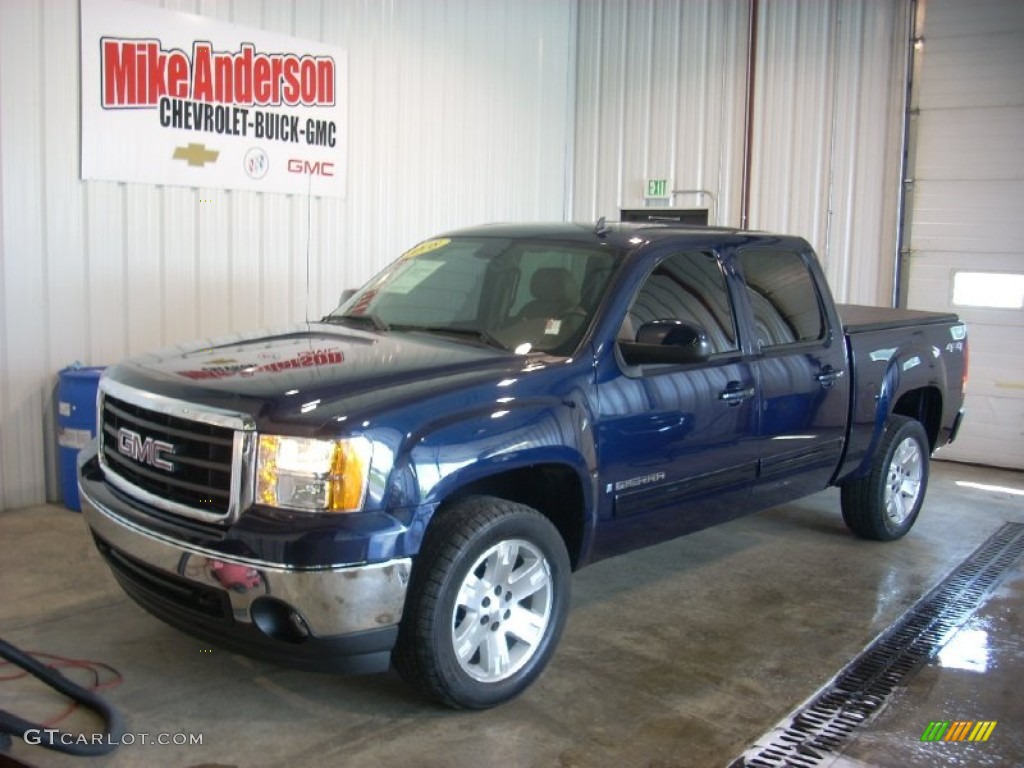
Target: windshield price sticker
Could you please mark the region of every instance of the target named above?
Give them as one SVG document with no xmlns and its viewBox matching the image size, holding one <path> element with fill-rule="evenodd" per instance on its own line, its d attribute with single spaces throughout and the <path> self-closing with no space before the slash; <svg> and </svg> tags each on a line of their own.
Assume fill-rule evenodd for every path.
<svg viewBox="0 0 1024 768">
<path fill-rule="evenodd" d="M 429 240 L 417 245 L 403 254 L 401 258 L 410 259 L 442 248 L 450 243 L 450 239 L 444 238 L 439 239 Z"/>
<path fill-rule="evenodd" d="M 560 333 L 561 329 L 561 320 L 553 318 L 546 321 L 544 331 L 545 335 L 556 335 Z"/>
</svg>

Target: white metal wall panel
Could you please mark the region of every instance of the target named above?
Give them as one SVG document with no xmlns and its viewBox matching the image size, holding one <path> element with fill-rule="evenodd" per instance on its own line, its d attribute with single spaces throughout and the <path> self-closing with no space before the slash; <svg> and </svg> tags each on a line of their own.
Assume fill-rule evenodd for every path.
<svg viewBox="0 0 1024 768">
<path fill-rule="evenodd" d="M 0 0 L 0 224 L 4 330 L 0 342 L 0 507 L 41 500 L 45 462 L 52 464 L 52 424 L 41 427 L 58 369 L 75 359 L 98 365 L 148 348 L 321 314 L 333 305 L 341 289 L 360 283 L 402 249 L 439 229 L 482 221 L 614 217 L 620 207 L 641 207 L 643 178 L 669 176 L 677 189 L 705 190 L 673 196 L 677 207 L 707 206 L 713 223 L 739 225 L 747 53 L 748 0 L 491 0 L 397 0 L 380 4 L 351 0 L 177 0 L 164 6 L 339 45 L 350 55 L 348 197 L 344 201 L 78 182 L 78 4 L 73 0 Z M 899 59 L 905 39 L 903 0 L 761 1 L 751 225 L 806 235 L 822 254 L 839 298 L 883 304 L 888 295 L 891 204 L 893 104 L 899 104 Z M 43 93 L 42 108 L 25 107 L 23 99 Z"/>
<path fill-rule="evenodd" d="M 748 4 L 742 0 L 664 0 L 630 3 L 613 0 L 580 2 L 578 54 L 573 219 L 587 221 L 603 215 L 615 219 L 620 209 L 644 207 L 644 178 L 671 178 L 676 190 L 706 190 L 702 193 L 674 194 L 672 207 L 707 207 L 711 223 L 738 224 L 743 128 Z"/>
<path fill-rule="evenodd" d="M 79 0 L 0 0 L 0 480 L 0 509 L 29 505 L 55 495 L 56 454 L 51 403 L 59 369 L 71 363 L 106 364 L 136 352 L 261 326 L 278 326 L 327 313 L 344 288 L 356 286 L 409 246 L 443 228 L 499 220 L 561 220 L 568 209 L 569 153 L 573 138 L 576 3 L 572 0 L 395 0 L 381 3 L 358 0 L 178 0 L 148 4 L 339 45 L 349 56 L 349 166 L 345 200 L 79 181 Z"/>
<path fill-rule="evenodd" d="M 1019 44 L 1024 31 L 1024 5 L 1014 0 L 978 0 L 967 4 L 953 0 L 928 0 L 925 7 L 921 69 L 914 91 L 918 111 L 910 244 L 908 304 L 914 308 L 955 310 L 968 322 L 971 349 L 966 421 L 958 441 L 939 455 L 948 458 L 1024 469 L 1024 310 L 959 307 L 952 305 L 952 277 L 957 270 L 1024 273 L 1024 143 L 1024 48 Z"/>
<path fill-rule="evenodd" d="M 47 366 L 49 323 L 40 299 L 45 293 L 54 264 L 48 263 L 44 208 L 47 192 L 43 170 L 45 153 L 42 128 L 43 117 L 39 95 L 44 92 L 43 69 L 36 49 L 25 47 L 25 37 L 38 38 L 43 26 L 43 8 L 37 3 L 4 3 L 0 20 L 0 65 L 6 70 L 17 66 L 19 76 L 0 80 L 0 97 L 19 108 L 0 108 L 0 171 L 5 175 L 0 199 L 2 203 L 3 291 L 3 316 L 0 358 L 3 362 L 0 418 L 11 426 L 0 451 L 4 474 L 0 489 L 12 505 L 29 503 L 39 495 L 21 482 L 20 478 L 42 478 L 44 455 L 43 418 L 46 404 L 45 393 L 37 374 Z"/>
<path fill-rule="evenodd" d="M 830 209 L 832 221 L 825 251 L 830 280 L 841 301 L 889 306 L 892 302 L 897 245 L 897 229 L 900 183 L 900 164 L 905 102 L 905 72 L 910 33 L 910 17 L 906 2 L 869 2 L 855 6 L 845 3 L 839 5 L 838 66 L 836 85 L 836 124 Z"/>
<path fill-rule="evenodd" d="M 818 249 L 838 299 L 882 305 L 890 300 L 895 258 L 904 70 L 909 34 L 908 5 L 900 0 L 761 0 L 759 10 L 749 227 L 803 235 Z M 749 1 L 676 0 L 630 3 L 605 0 L 580 4 L 573 216 L 580 221 L 615 215 L 620 208 L 643 207 L 643 179 L 671 177 L 676 190 L 706 190 L 702 193 L 676 194 L 670 204 L 676 207 L 708 207 L 710 222 L 739 227 L 746 109 Z"/>
<path fill-rule="evenodd" d="M 903 106 L 903 78 L 909 34 L 908 6 L 902 2 L 799 1 L 779 0 L 761 3 L 757 65 L 750 227 L 799 234 L 808 239 L 822 258 L 832 290 L 839 301 L 880 305 L 889 304 L 895 262 L 897 209 Z"/>
<path fill-rule="evenodd" d="M 834 47 L 835 3 L 810 2 L 761 4 L 757 62 L 750 227 L 759 229 L 779 230 L 804 236 L 815 246 L 823 258 L 827 221 L 829 171 L 833 137 Z"/>
</svg>

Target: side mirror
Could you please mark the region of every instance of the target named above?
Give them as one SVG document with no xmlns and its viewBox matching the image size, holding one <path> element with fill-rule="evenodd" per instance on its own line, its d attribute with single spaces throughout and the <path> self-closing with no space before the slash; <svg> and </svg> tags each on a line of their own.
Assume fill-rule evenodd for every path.
<svg viewBox="0 0 1024 768">
<path fill-rule="evenodd" d="M 620 348 L 626 364 L 635 365 L 666 363 L 673 363 L 677 364 L 699 362 L 708 358 L 712 351 L 705 331 L 702 327 L 677 320 L 663 319 L 643 324 L 637 332 L 635 342 L 620 342 Z"/>
<path fill-rule="evenodd" d="M 353 296 L 357 293 L 358 289 L 354 288 L 343 289 L 340 298 L 339 306 L 349 300 Z"/>
</svg>

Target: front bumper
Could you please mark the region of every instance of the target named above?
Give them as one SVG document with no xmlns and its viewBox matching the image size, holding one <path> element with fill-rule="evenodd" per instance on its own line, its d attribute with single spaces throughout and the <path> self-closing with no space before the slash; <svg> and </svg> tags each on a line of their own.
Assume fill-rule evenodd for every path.
<svg viewBox="0 0 1024 768">
<path fill-rule="evenodd" d="M 411 565 L 409 557 L 374 564 L 329 566 L 312 569 L 296 569 L 284 564 L 233 556 L 181 542 L 142 526 L 116 512 L 119 501 L 101 481 L 80 474 L 80 494 L 83 514 L 100 550 L 125 592 L 149 612 L 183 631 L 247 655 L 302 668 L 362 672 L 386 670 L 403 609 Z"/>
</svg>

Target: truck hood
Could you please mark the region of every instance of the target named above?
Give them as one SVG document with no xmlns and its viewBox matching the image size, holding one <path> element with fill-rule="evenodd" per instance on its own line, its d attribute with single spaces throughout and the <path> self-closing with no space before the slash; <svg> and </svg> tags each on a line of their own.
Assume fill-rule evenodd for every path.
<svg viewBox="0 0 1024 768">
<path fill-rule="evenodd" d="M 405 331 L 380 333 L 325 324 L 315 323 L 258 334 L 247 334 L 167 349 L 126 359 L 108 371 L 107 375 L 121 383 L 168 397 L 248 413 L 258 421 L 279 421 L 314 428 L 340 416 L 366 416 L 369 412 L 467 386 L 505 378 L 529 364 L 525 358 L 503 350 L 426 333 Z"/>
</svg>

